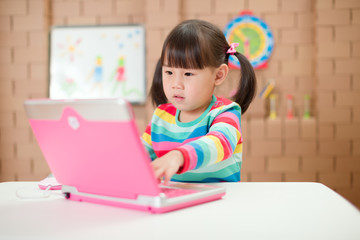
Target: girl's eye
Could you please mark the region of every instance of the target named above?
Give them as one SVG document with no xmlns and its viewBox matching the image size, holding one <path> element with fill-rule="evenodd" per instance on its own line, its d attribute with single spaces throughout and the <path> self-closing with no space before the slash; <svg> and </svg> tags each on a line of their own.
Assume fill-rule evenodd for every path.
<svg viewBox="0 0 360 240">
<path fill-rule="evenodd" d="M 170 71 L 166 71 L 164 72 L 168 75 L 171 75 L 174 74 Z"/>
<path fill-rule="evenodd" d="M 193 76 L 195 74 L 188 72 L 187 73 L 186 71 L 185 76 Z"/>
</svg>

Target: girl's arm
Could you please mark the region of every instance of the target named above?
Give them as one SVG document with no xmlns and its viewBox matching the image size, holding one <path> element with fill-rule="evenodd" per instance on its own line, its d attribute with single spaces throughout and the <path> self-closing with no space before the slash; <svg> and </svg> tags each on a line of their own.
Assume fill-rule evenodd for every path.
<svg viewBox="0 0 360 240">
<path fill-rule="evenodd" d="M 143 145 L 145 149 L 149 154 L 152 161 L 156 159 L 157 157 L 152 146 L 151 135 L 151 122 L 146 128 L 146 129 L 141 138 Z"/>
<path fill-rule="evenodd" d="M 174 149 L 182 153 L 184 160 L 182 167 L 178 173 L 182 173 L 187 171 L 196 169 L 222 161 L 230 157 L 235 152 L 241 152 L 241 144 L 239 148 L 238 144 L 242 142 L 242 139 L 240 125 L 240 110 L 232 108 L 227 111 L 220 114 L 213 121 L 209 130 L 208 134 L 193 141 Z"/>
</svg>

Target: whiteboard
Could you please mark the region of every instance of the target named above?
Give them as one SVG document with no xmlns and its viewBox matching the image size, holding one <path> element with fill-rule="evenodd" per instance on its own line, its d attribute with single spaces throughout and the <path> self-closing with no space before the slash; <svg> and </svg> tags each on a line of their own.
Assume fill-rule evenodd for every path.
<svg viewBox="0 0 360 240">
<path fill-rule="evenodd" d="M 88 26 L 52 27 L 50 35 L 50 46 L 49 97 L 52 99 L 84 99 L 113 98 L 122 97 L 131 102 L 145 102 L 146 95 L 145 62 L 145 31 L 143 25 L 112 25 L 108 26 Z"/>
</svg>

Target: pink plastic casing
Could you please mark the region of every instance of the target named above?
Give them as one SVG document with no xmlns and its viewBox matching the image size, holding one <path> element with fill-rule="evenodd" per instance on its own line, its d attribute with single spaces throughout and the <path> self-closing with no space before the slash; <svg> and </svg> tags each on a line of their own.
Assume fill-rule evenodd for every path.
<svg viewBox="0 0 360 240">
<path fill-rule="evenodd" d="M 160 190 L 151 168 L 150 164 L 143 164 L 143 161 L 151 161 L 143 147 L 133 119 L 129 121 L 117 122 L 88 121 L 82 118 L 76 111 L 68 107 L 64 109 L 61 119 L 57 120 L 47 120 L 29 119 L 30 123 L 36 138 L 40 146 L 52 172 L 57 180 L 64 185 L 75 186 L 79 192 L 123 198 L 128 198 L 135 199 L 137 194 L 155 196 L 159 194 Z M 74 120 L 74 117 L 78 122 L 78 128 L 73 128 L 69 123 L 69 119 Z"/>
<path fill-rule="evenodd" d="M 222 193 L 218 194 L 190 201 L 177 204 L 169 206 L 159 207 L 160 208 L 149 206 L 145 206 L 124 203 L 120 202 L 110 201 L 99 199 L 92 198 L 81 196 L 74 194 L 69 195 L 69 199 L 77 201 L 84 201 L 89 202 L 106 205 L 127 208 L 134 209 L 144 211 L 149 211 L 153 213 L 163 213 L 172 211 L 180 209 L 191 206 L 194 206 L 199 204 L 208 202 L 220 199 L 225 195 L 225 193 Z"/>
</svg>

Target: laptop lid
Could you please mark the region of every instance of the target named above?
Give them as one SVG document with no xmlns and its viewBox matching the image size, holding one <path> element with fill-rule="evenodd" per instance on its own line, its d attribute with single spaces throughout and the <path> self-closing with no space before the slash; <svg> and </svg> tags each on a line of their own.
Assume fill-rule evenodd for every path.
<svg viewBox="0 0 360 240">
<path fill-rule="evenodd" d="M 131 106 L 124 99 L 80 100 L 55 100 L 45 99 L 43 100 L 29 100 L 25 102 L 25 108 L 34 134 L 49 166 L 56 179 L 64 185 L 73 186 L 82 192 L 107 196 L 134 199 L 139 195 L 157 196 L 160 190 L 150 165 L 146 162 L 151 161 L 141 142 L 140 136 L 137 130 Z"/>
</svg>

